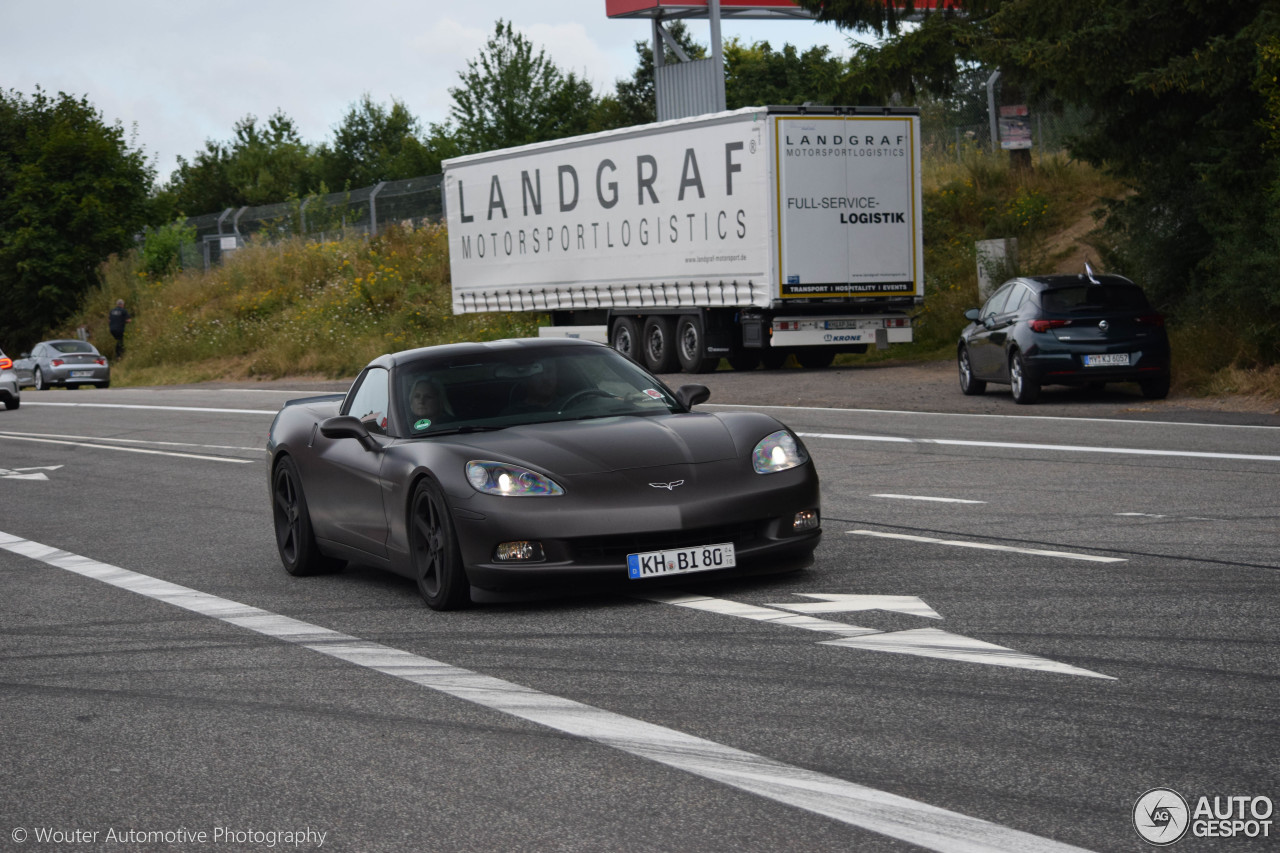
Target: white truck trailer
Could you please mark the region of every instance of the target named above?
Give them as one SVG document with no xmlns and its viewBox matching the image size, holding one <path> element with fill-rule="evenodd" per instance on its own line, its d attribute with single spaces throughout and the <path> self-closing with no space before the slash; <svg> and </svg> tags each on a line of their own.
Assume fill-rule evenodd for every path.
<svg viewBox="0 0 1280 853">
<path fill-rule="evenodd" d="M 924 296 L 919 114 L 915 108 L 772 107 L 735 110 L 450 159 L 443 163 L 454 313 L 532 311 L 549 314 L 552 325 L 540 333 L 601 339 L 657 372 L 708 372 L 726 357 L 734 368 L 778 367 L 793 353 L 803 367 L 827 367 L 836 354 L 912 340 L 911 315 Z"/>
</svg>

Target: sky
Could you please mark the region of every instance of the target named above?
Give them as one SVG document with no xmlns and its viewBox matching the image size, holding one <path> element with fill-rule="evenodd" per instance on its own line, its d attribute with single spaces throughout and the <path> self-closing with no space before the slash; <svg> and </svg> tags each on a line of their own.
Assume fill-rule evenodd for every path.
<svg viewBox="0 0 1280 853">
<path fill-rule="evenodd" d="M 191 161 L 207 140 L 230 141 L 235 123 L 250 114 L 264 121 L 278 110 L 292 118 L 303 140 L 314 145 L 329 141 L 345 115 L 365 94 L 384 106 L 398 99 L 425 125 L 446 122 L 452 102 L 449 92 L 483 48 L 499 18 L 508 20 L 565 72 L 574 71 L 592 82 L 598 94 L 613 90 L 617 80 L 631 77 L 638 63 L 634 42 L 649 42 L 652 28 L 648 19 L 609 19 L 604 0 L 337 0 L 269 0 L 198 3 L 187 0 L 0 0 L 0 88 L 29 96 L 37 89 L 87 97 L 109 125 L 119 122 L 133 148 L 143 150 L 162 184 L 174 170 L 178 155 Z M 767 41 L 777 50 L 787 42 L 801 49 L 826 44 L 836 55 L 849 56 L 849 33 L 809 20 L 724 21 L 721 36 L 749 42 Z M 710 44 L 709 22 L 694 20 L 688 25 L 695 40 Z"/>
</svg>

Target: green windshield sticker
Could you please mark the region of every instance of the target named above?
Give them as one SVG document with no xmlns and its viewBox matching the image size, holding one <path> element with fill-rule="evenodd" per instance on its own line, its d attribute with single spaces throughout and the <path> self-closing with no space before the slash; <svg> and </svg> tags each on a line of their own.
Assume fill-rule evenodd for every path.
<svg viewBox="0 0 1280 853">
<path fill-rule="evenodd" d="M 414 423 L 414 429 L 420 431 L 425 430 L 431 426 L 432 420 L 423 418 Z"/>
</svg>

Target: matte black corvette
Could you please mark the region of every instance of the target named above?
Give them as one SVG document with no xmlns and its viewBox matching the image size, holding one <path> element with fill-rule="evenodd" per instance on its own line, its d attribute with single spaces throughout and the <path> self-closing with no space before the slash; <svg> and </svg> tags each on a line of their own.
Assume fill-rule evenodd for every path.
<svg viewBox="0 0 1280 853">
<path fill-rule="evenodd" d="M 517 591 L 602 580 L 644 585 L 690 572 L 784 571 L 807 565 L 820 539 L 819 479 L 802 441 L 775 418 L 759 413 L 701 413 L 690 409 L 710 396 L 705 386 L 685 385 L 675 392 L 611 348 L 581 340 L 528 339 L 431 347 L 381 356 L 364 369 L 347 394 L 292 400 L 277 414 L 269 437 L 269 479 L 279 554 L 287 571 L 298 576 L 336 569 L 345 561 L 378 566 L 415 579 L 429 607 L 446 610 Z"/>
</svg>

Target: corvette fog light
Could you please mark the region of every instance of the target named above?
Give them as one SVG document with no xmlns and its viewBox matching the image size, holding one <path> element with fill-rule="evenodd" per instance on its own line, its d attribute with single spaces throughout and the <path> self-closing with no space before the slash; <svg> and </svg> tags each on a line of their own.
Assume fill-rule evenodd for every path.
<svg viewBox="0 0 1280 853">
<path fill-rule="evenodd" d="M 495 554 L 497 560 L 503 562 L 539 562 L 546 558 L 540 542 L 534 541 L 514 541 L 501 543 L 497 546 Z"/>
<path fill-rule="evenodd" d="M 793 522 L 793 531 L 797 532 L 815 529 L 818 528 L 820 522 L 818 510 L 806 510 L 796 513 Z"/>
</svg>

